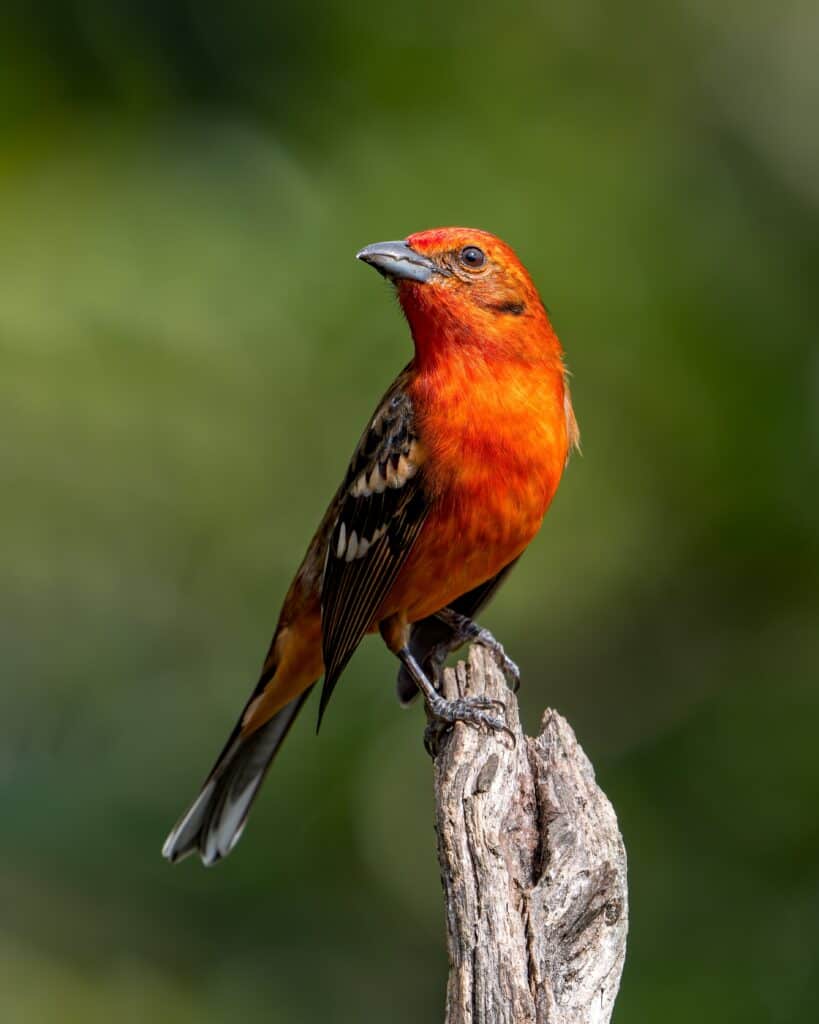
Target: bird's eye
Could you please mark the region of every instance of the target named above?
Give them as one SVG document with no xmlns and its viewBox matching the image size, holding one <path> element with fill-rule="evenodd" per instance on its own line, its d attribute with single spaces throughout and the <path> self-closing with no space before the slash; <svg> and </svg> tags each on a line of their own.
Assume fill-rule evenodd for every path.
<svg viewBox="0 0 819 1024">
<path fill-rule="evenodd" d="M 486 261 L 485 253 L 479 248 L 475 246 L 468 246 L 461 250 L 459 258 L 462 265 L 469 270 L 477 270 L 483 267 Z"/>
</svg>

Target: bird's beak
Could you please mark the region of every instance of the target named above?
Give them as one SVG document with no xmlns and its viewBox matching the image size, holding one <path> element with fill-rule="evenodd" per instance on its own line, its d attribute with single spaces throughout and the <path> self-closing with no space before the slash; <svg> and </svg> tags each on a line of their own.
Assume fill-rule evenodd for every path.
<svg viewBox="0 0 819 1024">
<path fill-rule="evenodd" d="M 425 283 L 435 274 L 441 272 L 434 262 L 415 251 L 405 241 L 387 241 L 366 246 L 356 254 L 356 258 L 372 266 L 383 276 L 394 281 L 402 279 Z"/>
</svg>

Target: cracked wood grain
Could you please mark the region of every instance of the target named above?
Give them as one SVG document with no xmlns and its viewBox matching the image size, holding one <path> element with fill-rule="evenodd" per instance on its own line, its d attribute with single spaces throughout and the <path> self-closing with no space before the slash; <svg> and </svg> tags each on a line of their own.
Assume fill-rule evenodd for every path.
<svg viewBox="0 0 819 1024">
<path fill-rule="evenodd" d="M 529 738 L 522 733 L 516 701 L 490 654 L 475 644 L 465 664 L 444 672 L 444 696 L 484 696 L 505 701 L 507 723 L 516 741 L 501 733 L 488 735 L 461 723 L 442 742 L 434 763 L 437 846 L 445 897 L 450 969 L 446 1000 L 446 1024 L 604 1024 L 610 1020 L 625 958 L 628 912 L 625 850 L 612 806 L 596 783 L 593 768 L 567 722 L 552 709 L 543 714 L 540 736 Z"/>
</svg>

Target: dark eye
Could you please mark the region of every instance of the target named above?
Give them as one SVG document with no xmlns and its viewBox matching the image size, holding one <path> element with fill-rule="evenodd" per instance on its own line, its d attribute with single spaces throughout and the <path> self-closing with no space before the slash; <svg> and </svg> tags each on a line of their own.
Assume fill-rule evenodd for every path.
<svg viewBox="0 0 819 1024">
<path fill-rule="evenodd" d="M 461 251 L 459 259 L 462 265 L 468 269 L 473 270 L 481 269 L 486 261 L 485 253 L 479 248 L 475 246 L 467 246 Z"/>
</svg>

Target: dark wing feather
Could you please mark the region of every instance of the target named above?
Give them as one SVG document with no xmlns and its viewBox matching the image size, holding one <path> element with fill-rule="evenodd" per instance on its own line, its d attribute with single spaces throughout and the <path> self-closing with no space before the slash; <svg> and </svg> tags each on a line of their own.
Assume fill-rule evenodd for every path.
<svg viewBox="0 0 819 1024">
<path fill-rule="evenodd" d="M 405 562 L 429 511 L 423 488 L 423 450 L 416 436 L 412 404 L 406 389 L 406 373 L 398 379 L 383 400 L 355 452 L 339 496 L 336 518 L 329 539 L 322 586 L 322 634 L 325 675 L 319 711 L 319 723 L 340 675 L 367 630 Z"/>
</svg>

